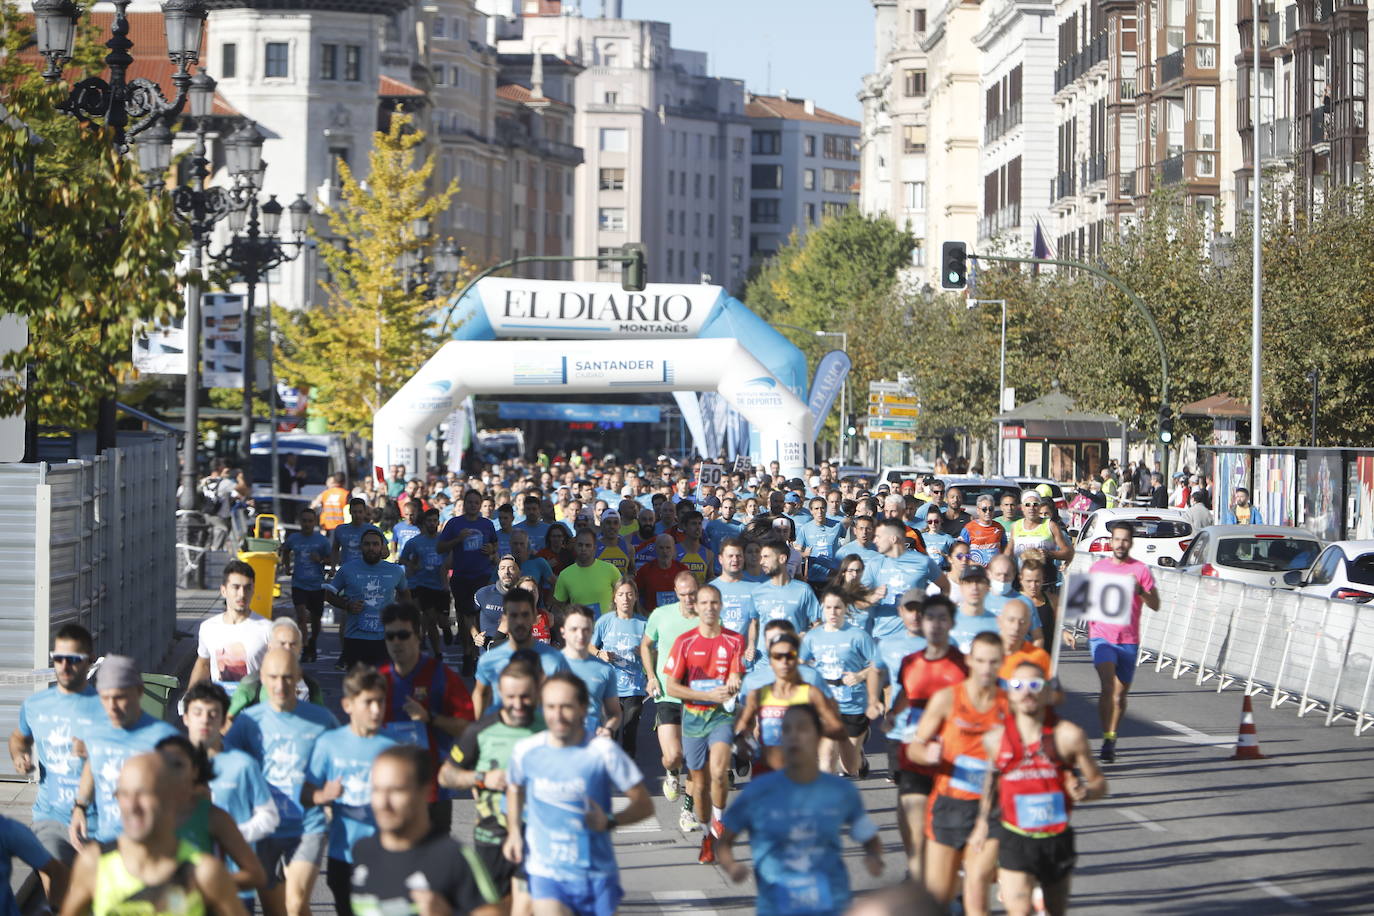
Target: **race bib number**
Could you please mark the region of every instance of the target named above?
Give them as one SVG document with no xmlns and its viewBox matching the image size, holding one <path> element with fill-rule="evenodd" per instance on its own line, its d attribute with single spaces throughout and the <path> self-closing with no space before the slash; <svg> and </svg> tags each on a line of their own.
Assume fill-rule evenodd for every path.
<svg viewBox="0 0 1374 916">
<path fill-rule="evenodd" d="M 815 872 L 802 873 L 793 871 L 789 871 L 784 873 L 777 887 L 779 891 L 776 912 L 785 916 L 797 916 L 808 914 L 833 911 L 834 907 L 828 882 L 823 874 Z"/>
<path fill-rule="evenodd" d="M 689 684 L 690 689 L 695 691 L 708 692 L 720 687 L 724 684 L 724 680 L 717 678 L 701 678 L 697 679 L 692 679 Z"/>
<path fill-rule="evenodd" d="M 668 591 L 659 591 L 655 593 L 656 597 L 656 606 L 662 606 L 673 603 L 676 599 L 676 592 Z"/>
<path fill-rule="evenodd" d="M 385 723 L 380 730 L 382 734 L 401 744 L 407 744 L 425 748 L 429 748 L 428 728 L 422 723 L 410 720 Z"/>
<path fill-rule="evenodd" d="M 1018 795 L 1015 801 L 1017 824 L 1022 830 L 1035 831 L 1064 824 L 1068 819 L 1065 797 L 1062 792 Z"/>
<path fill-rule="evenodd" d="M 374 612 L 363 612 L 355 617 L 352 622 L 355 630 L 360 632 L 379 633 L 383 631 L 383 626 L 379 616 Z"/>
<path fill-rule="evenodd" d="M 469 531 L 464 537 L 462 543 L 462 550 L 472 552 L 480 551 L 483 545 L 483 539 L 481 533 L 476 531 Z"/>
<path fill-rule="evenodd" d="M 760 719 L 762 743 L 766 746 L 773 747 L 777 746 L 781 743 L 782 731 L 782 719 L 787 707 L 765 707 L 760 714 Z"/>
<path fill-rule="evenodd" d="M 920 709 L 909 707 L 896 717 L 893 727 L 885 734 L 889 739 L 908 744 L 915 740 L 916 734 L 921 713 Z"/>
<path fill-rule="evenodd" d="M 531 799 L 531 822 L 526 833 L 536 857 L 543 865 L 562 870 L 576 871 L 588 869 L 591 864 L 589 835 L 584 823 L 584 812 L 570 809 L 562 805 Z"/>
<path fill-rule="evenodd" d="M 982 794 L 985 776 L 990 767 L 989 761 L 965 755 L 959 755 L 954 761 L 949 783 L 950 787 L 970 794 Z"/>
</svg>

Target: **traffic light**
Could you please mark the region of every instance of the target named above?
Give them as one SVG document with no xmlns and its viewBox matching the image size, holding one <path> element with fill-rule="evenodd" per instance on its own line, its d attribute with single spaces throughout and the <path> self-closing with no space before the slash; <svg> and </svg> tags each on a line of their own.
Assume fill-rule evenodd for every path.
<svg viewBox="0 0 1374 916">
<path fill-rule="evenodd" d="M 855 437 L 857 433 L 856 418 L 854 414 L 848 414 L 845 419 L 845 433 L 847 437 Z"/>
<path fill-rule="evenodd" d="M 622 289 L 628 292 L 642 292 L 646 288 L 647 276 L 646 256 L 644 246 L 638 243 L 628 243 L 623 248 L 623 255 L 629 259 L 622 262 Z"/>
<path fill-rule="evenodd" d="M 1158 418 L 1158 437 L 1160 442 L 1166 445 L 1171 444 L 1174 440 L 1173 417 L 1171 409 L 1167 406 L 1160 407 Z"/>
<path fill-rule="evenodd" d="M 941 267 L 941 288 L 947 290 L 957 290 L 966 288 L 968 268 L 967 245 L 962 242 L 945 241 L 942 246 Z"/>
</svg>

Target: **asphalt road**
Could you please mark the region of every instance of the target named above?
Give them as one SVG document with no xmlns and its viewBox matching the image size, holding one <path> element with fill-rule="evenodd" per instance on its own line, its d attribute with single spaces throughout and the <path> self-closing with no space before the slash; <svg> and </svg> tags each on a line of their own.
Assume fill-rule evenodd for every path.
<svg viewBox="0 0 1374 916">
<path fill-rule="evenodd" d="M 1221 694 L 1148 666 L 1139 671 L 1126 722 L 1121 726 L 1118 762 L 1107 767 L 1109 797 L 1079 807 L 1073 815 L 1079 858 L 1072 904 L 1081 912 L 1188 914 L 1368 913 L 1374 910 L 1370 881 L 1374 852 L 1374 734 L 1356 738 L 1347 722 L 1326 729 L 1318 713 L 1299 719 L 1291 702 L 1271 711 L 1268 697 L 1257 697 L 1255 714 L 1263 760 L 1230 761 L 1243 702 L 1238 688 Z M 730 884 L 718 868 L 695 864 L 700 834 L 688 837 L 677 830 L 677 807 L 661 798 L 656 744 L 649 729 L 651 706 L 644 716 L 639 758 L 656 800 L 656 817 L 616 833 L 617 853 L 627 894 L 622 913 L 639 914 L 691 911 L 696 916 L 753 912 L 754 883 Z M 858 847 L 849 846 L 847 859 L 856 890 L 880 887 L 901 879 L 905 865 L 894 817 L 895 788 L 885 780 L 886 756 L 877 740 L 869 745 L 873 775 L 860 785 L 866 805 L 880 825 L 887 852 L 885 875 L 874 880 L 862 869 Z M 1087 728 L 1096 748 L 1096 678 L 1083 651 L 1064 651 L 1063 674 L 1069 695 L 1060 712 Z M 337 640 L 326 634 L 318 663 L 307 666 L 325 685 L 336 713 L 340 674 L 333 669 Z M 459 802 L 455 811 L 455 836 L 470 839 L 473 805 Z M 316 913 L 333 912 L 321 879 L 313 901 Z"/>
</svg>

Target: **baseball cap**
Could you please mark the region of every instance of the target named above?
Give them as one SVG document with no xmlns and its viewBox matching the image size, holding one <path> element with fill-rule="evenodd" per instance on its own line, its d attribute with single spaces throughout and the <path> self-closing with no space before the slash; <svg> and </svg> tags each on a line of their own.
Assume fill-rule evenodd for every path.
<svg viewBox="0 0 1374 916">
<path fill-rule="evenodd" d="M 1036 491 L 1027 489 L 1023 491 L 1021 495 L 1021 503 L 1033 503 L 1038 505 L 1041 504 L 1041 497 Z"/>
<path fill-rule="evenodd" d="M 913 604 L 920 604 L 924 602 L 927 596 L 926 591 L 921 587 L 912 587 L 903 592 L 900 599 L 900 606 L 907 606 Z"/>
<path fill-rule="evenodd" d="M 702 502 L 702 505 L 714 508 L 721 508 L 721 501 L 713 496 L 706 499 Z"/>
<path fill-rule="evenodd" d="M 800 478 L 793 478 L 788 480 L 786 486 L 792 489 L 804 490 L 806 485 L 804 481 Z"/>
<path fill-rule="evenodd" d="M 1041 484 L 1036 487 L 1036 491 L 1042 498 L 1047 499 L 1052 498 L 1053 494 L 1053 490 L 1049 484 Z"/>
<path fill-rule="evenodd" d="M 900 486 L 902 491 L 907 492 L 914 491 L 916 488 L 916 482 L 913 480 L 903 480 Z"/>
<path fill-rule="evenodd" d="M 960 578 L 961 581 L 975 581 L 988 582 L 989 580 L 986 570 L 982 567 L 974 564 L 971 564 L 965 567 Z"/>
<path fill-rule="evenodd" d="M 603 523 L 608 520 L 620 521 L 619 513 L 615 510 L 608 509 L 602 513 L 601 519 Z"/>
<path fill-rule="evenodd" d="M 634 497 L 634 487 L 628 485 L 624 485 L 621 490 L 621 495 L 624 497 Z"/>
<path fill-rule="evenodd" d="M 784 498 L 785 503 L 801 503 L 801 496 L 795 492 L 788 492 Z"/>
</svg>

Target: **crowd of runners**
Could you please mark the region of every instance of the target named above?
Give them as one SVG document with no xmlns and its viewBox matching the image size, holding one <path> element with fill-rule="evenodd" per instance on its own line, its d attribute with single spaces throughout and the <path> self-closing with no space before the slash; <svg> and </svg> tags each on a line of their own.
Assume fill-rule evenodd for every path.
<svg viewBox="0 0 1374 916">
<path fill-rule="evenodd" d="M 133 659 L 109 655 L 91 675 L 99 647 L 80 625 L 63 626 L 51 643 L 56 685 L 27 699 L 9 746 L 16 768 L 40 781 L 31 825 L 0 820 L 5 850 L 38 870 L 54 912 L 103 916 L 262 912 L 272 916 L 305 916 L 321 873 L 339 914 L 613 914 L 623 898 L 613 838 L 617 829 L 655 815 L 655 794 L 669 801 L 699 863 L 719 866 L 732 882 L 754 877 L 760 914 L 836 914 L 853 905 L 843 839 L 863 847 L 862 866 L 880 876 L 885 849 L 856 784 L 872 772 L 891 781 L 906 866 L 883 897 L 922 912 L 1065 912 L 1075 857 L 1071 807 L 1107 791 L 1097 759 L 1111 763 L 1133 673 L 1140 609 L 1160 604 L 1148 569 L 1129 558 L 1131 526 L 1116 529 L 1102 571 L 1135 576 L 1135 607 L 1127 626 L 1092 625 L 1091 653 L 1103 686 L 1097 755 L 1081 727 L 1055 715 L 1062 693 L 1053 669 L 1060 570 L 1073 554 L 1044 496 L 1031 489 L 999 504 L 980 496 L 970 510 L 937 478 L 872 487 L 823 463 L 804 478 L 784 478 L 775 464 L 702 488 L 693 466 L 578 458 L 572 464 L 496 465 L 476 476 L 393 481 L 401 521 L 372 525 L 368 495 L 335 479 L 281 547 L 291 586 L 271 621 L 250 612 L 255 570 L 234 560 L 222 572 L 223 611 L 201 624 L 197 662 L 173 724 L 142 711 L 143 680 Z M 342 698 L 323 695 L 319 636 L 332 620 L 339 630 Z M 454 835 L 454 805 L 473 805 L 471 835 Z"/>
</svg>

